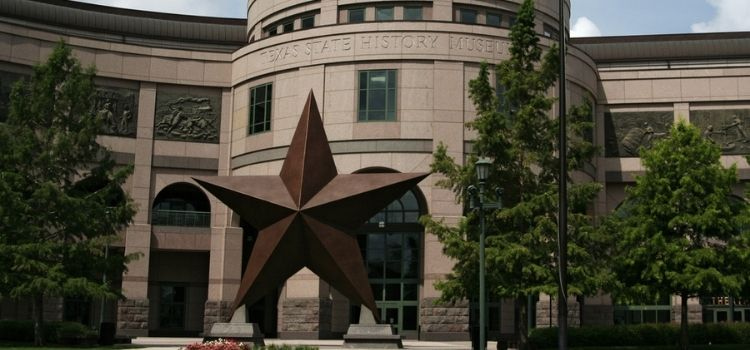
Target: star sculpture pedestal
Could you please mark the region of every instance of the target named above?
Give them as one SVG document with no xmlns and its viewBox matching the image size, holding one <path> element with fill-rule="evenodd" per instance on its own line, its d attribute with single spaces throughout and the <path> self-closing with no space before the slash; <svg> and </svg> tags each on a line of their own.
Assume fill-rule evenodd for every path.
<svg viewBox="0 0 750 350">
<path fill-rule="evenodd" d="M 398 349 L 403 348 L 402 337 L 396 333 L 392 325 L 388 324 L 380 324 L 376 323 L 372 313 L 368 310 L 363 308 L 360 314 L 359 324 L 351 324 L 344 336 L 344 348 L 365 348 L 370 349 L 374 348 L 381 349 Z"/>
<path fill-rule="evenodd" d="M 222 339 L 230 339 L 247 344 L 253 344 L 257 346 L 265 346 L 264 337 L 257 324 L 258 323 L 247 323 L 245 306 L 243 306 L 236 310 L 232 319 L 229 323 L 217 323 L 213 324 L 208 334 L 203 339 L 204 342 Z"/>
<path fill-rule="evenodd" d="M 414 187 L 429 174 L 425 173 L 386 173 L 338 174 L 314 97 L 310 92 L 279 176 L 220 176 L 195 178 L 196 182 L 238 214 L 258 231 L 258 237 L 250 256 L 233 305 L 236 311 L 243 305 L 251 305 L 279 286 L 305 266 L 348 298 L 351 303 L 362 305 L 375 313 L 377 309 L 365 266 L 354 231 L 379 211 Z M 376 325 L 380 318 L 376 314 L 368 327 L 391 328 L 390 325 Z M 232 321 L 245 322 L 244 316 L 236 313 Z M 213 330 L 207 336 L 215 337 Z M 391 329 L 389 336 L 394 336 Z"/>
</svg>

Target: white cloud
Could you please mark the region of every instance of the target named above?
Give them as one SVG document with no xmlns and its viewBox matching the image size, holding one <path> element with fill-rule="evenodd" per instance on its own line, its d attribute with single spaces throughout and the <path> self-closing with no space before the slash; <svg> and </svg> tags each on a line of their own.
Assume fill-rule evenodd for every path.
<svg viewBox="0 0 750 350">
<path fill-rule="evenodd" d="M 750 30 L 750 1 L 746 0 L 705 0 L 712 6 L 716 8 L 716 12 L 714 18 L 706 22 L 693 23 L 690 29 L 694 32 L 715 32 L 738 31 L 745 31 Z"/>
<path fill-rule="evenodd" d="M 182 14 L 202 16 L 230 17 L 241 18 L 247 16 L 243 10 L 243 6 L 246 6 L 246 1 L 240 0 L 214 0 L 210 1 L 202 0 L 77 0 L 77 1 L 109 6 L 150 11 Z"/>
<path fill-rule="evenodd" d="M 602 35 L 600 30 L 596 24 L 592 21 L 586 17 L 579 17 L 572 26 L 570 32 L 571 37 L 594 37 Z"/>
</svg>

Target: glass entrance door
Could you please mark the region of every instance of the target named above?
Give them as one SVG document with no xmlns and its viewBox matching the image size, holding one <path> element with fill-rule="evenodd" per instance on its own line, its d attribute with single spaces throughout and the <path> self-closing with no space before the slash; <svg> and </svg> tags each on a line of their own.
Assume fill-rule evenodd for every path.
<svg viewBox="0 0 750 350">
<path fill-rule="evenodd" d="M 419 209 L 414 192 L 409 192 L 400 199 L 393 202 L 385 209 L 373 217 L 363 228 L 358 237 L 358 243 L 367 267 L 369 280 L 382 321 L 392 324 L 400 334 L 408 338 L 418 338 L 418 325 L 421 243 L 423 228 L 418 222 Z"/>
</svg>

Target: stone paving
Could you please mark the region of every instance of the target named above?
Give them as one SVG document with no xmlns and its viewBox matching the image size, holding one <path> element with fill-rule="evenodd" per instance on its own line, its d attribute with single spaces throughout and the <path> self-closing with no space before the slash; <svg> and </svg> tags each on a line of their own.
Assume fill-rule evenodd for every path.
<svg viewBox="0 0 750 350">
<path fill-rule="evenodd" d="M 133 338 L 132 343 L 135 345 L 145 346 L 145 349 L 154 350 L 177 350 L 181 347 L 189 344 L 201 341 L 201 338 L 176 338 L 144 337 Z M 404 349 L 437 350 L 471 350 L 471 344 L 467 341 L 459 342 L 439 342 L 425 341 L 403 340 Z M 343 346 L 343 340 L 313 340 L 273 339 L 266 339 L 265 342 L 268 346 L 272 344 L 279 345 L 305 345 L 316 346 L 321 350 L 334 350 L 345 349 Z"/>
</svg>

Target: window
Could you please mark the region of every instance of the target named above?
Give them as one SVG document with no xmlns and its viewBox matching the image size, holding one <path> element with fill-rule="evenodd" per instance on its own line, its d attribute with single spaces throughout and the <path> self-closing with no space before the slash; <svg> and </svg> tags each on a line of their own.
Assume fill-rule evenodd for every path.
<svg viewBox="0 0 750 350">
<path fill-rule="evenodd" d="M 418 328 L 418 322 L 421 252 L 423 228 L 418 221 L 421 211 L 415 192 L 411 191 L 391 203 L 368 221 L 357 234 L 358 244 L 367 268 L 369 280 L 381 318 L 398 329 L 399 334 L 416 335 Z"/>
<path fill-rule="evenodd" d="M 375 19 L 378 21 L 389 21 L 394 19 L 394 7 L 392 6 L 387 6 L 385 7 L 376 7 L 376 15 Z"/>
<path fill-rule="evenodd" d="M 477 21 L 477 12 L 476 10 L 461 8 L 463 9 L 459 9 L 459 21 L 462 23 L 476 23 Z"/>
<path fill-rule="evenodd" d="M 630 304 L 615 304 L 614 309 L 614 321 L 615 325 L 622 324 L 663 323 L 669 323 L 671 320 L 671 313 L 670 296 L 665 296 L 658 299 L 654 305 L 653 302 L 640 304 L 636 303 Z"/>
<path fill-rule="evenodd" d="M 501 16 L 499 13 L 495 13 L 489 12 L 487 15 L 486 20 L 486 24 L 492 26 L 496 27 L 500 27 L 501 25 Z"/>
<path fill-rule="evenodd" d="M 169 226 L 196 227 L 210 227 L 210 222 L 211 216 L 209 200 L 203 192 L 195 186 L 187 183 L 177 183 L 168 186 L 161 190 L 154 200 L 151 214 L 152 216 L 151 221 L 152 225 Z"/>
<path fill-rule="evenodd" d="M 396 117 L 396 70 L 371 70 L 371 71 L 359 71 L 359 98 L 358 121 L 394 121 Z"/>
<path fill-rule="evenodd" d="M 277 26 L 272 26 L 268 28 L 267 31 L 268 36 L 274 36 L 278 34 L 278 30 Z"/>
<path fill-rule="evenodd" d="M 423 15 L 422 6 L 405 6 L 404 9 L 404 20 L 421 20 L 423 19 Z"/>
<path fill-rule="evenodd" d="M 301 27 L 302 29 L 306 29 L 314 27 L 315 20 L 315 16 L 314 15 L 310 15 L 312 16 L 302 17 L 301 22 Z"/>
<path fill-rule="evenodd" d="M 288 33 L 293 31 L 294 29 L 294 22 L 292 21 L 288 22 L 287 22 L 282 25 L 283 29 L 283 33 Z"/>
<path fill-rule="evenodd" d="M 364 22 L 365 18 L 365 9 L 363 8 L 353 8 L 348 10 L 348 22 L 351 23 L 359 23 Z"/>
<path fill-rule="evenodd" d="M 559 40 L 559 31 L 552 26 L 547 24 L 543 24 L 543 35 L 554 40 Z"/>
<path fill-rule="evenodd" d="M 248 134 L 254 134 L 270 130 L 271 126 L 272 84 L 266 84 L 252 88 L 250 94 L 250 112 L 248 130 Z"/>
</svg>

